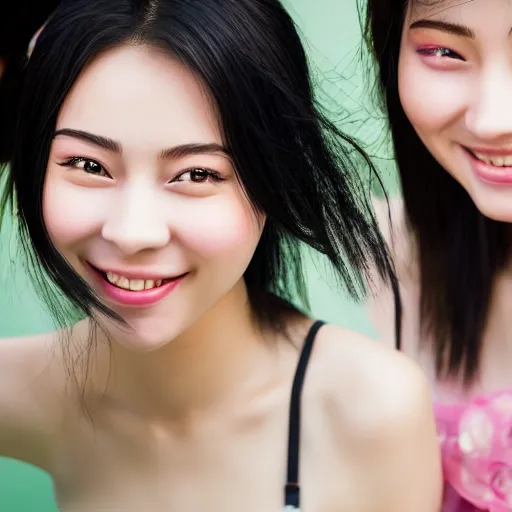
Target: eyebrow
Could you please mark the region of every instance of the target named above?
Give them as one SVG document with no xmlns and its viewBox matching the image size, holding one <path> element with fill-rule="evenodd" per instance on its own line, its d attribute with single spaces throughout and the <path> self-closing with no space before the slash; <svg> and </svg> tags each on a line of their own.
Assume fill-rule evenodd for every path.
<svg viewBox="0 0 512 512">
<path fill-rule="evenodd" d="M 55 132 L 54 137 L 55 139 L 58 136 L 65 136 L 75 138 L 109 151 L 121 154 L 122 152 L 121 145 L 117 142 L 112 139 L 98 135 L 93 134 L 85 131 L 72 129 L 60 129 Z"/>
<path fill-rule="evenodd" d="M 459 36 L 471 39 L 475 39 L 475 34 L 472 30 L 465 26 L 453 23 L 446 22 L 438 20 L 432 20 L 425 19 L 416 21 L 410 25 L 409 29 L 417 29 L 422 28 L 438 30 Z"/>
<path fill-rule="evenodd" d="M 222 145 L 215 143 L 192 143 L 188 144 L 184 144 L 165 149 L 159 155 L 160 159 L 177 159 L 192 155 L 222 153 L 230 157 L 230 151 Z M 112 139 L 80 130 L 63 128 L 56 131 L 53 137 L 61 136 L 65 136 L 74 138 L 96 146 L 113 153 L 122 154 L 122 147 L 120 143 Z"/>
<path fill-rule="evenodd" d="M 184 144 L 163 150 L 160 154 L 160 159 L 177 159 L 192 155 L 209 154 L 222 153 L 227 156 L 231 156 L 229 150 L 225 147 L 216 143 L 193 143 L 189 144 Z"/>
</svg>

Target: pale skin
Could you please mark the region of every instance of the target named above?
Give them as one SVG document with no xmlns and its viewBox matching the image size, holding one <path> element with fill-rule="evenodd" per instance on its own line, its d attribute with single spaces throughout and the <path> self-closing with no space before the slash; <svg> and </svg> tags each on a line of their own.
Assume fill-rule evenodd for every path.
<svg viewBox="0 0 512 512">
<path fill-rule="evenodd" d="M 431 153 L 468 193 L 480 211 L 490 218 L 504 222 L 512 222 L 512 189 L 508 186 L 496 186 L 478 178 L 466 149 L 479 152 L 484 157 L 508 157 L 512 152 L 512 101 L 509 92 L 512 85 L 512 11 L 507 0 L 476 0 L 465 2 L 446 0 L 430 7 L 419 6 L 409 10 L 404 27 L 399 67 L 399 92 L 404 109 L 414 128 Z M 465 399 L 473 393 L 512 388 L 510 369 L 512 358 L 512 273 L 508 267 L 496 280 L 484 336 L 480 377 L 470 389 L 462 390 L 461 384 L 435 381 L 436 397 L 443 401 Z M 401 200 L 393 200 L 391 206 L 392 222 L 390 226 L 387 206 L 376 200 L 376 210 L 384 233 L 391 247 L 400 281 L 403 306 L 403 350 L 412 357 L 434 378 L 432 354 L 426 349 L 420 349 L 419 286 L 418 260 L 414 240 L 405 224 Z M 383 340 L 392 347 L 395 343 L 393 298 L 390 289 L 382 288 L 371 304 L 372 315 Z"/>
<path fill-rule="evenodd" d="M 37 465 L 52 474 L 60 509 L 67 512 L 127 510 L 249 512 L 282 511 L 290 392 L 300 348 L 312 321 L 298 313 L 286 318 L 290 341 L 257 325 L 248 305 L 243 273 L 258 242 L 265 219 L 251 208 L 236 179 L 229 156 L 220 152 L 162 158 L 162 150 L 185 144 L 222 144 L 221 132 L 206 93 L 191 73 L 178 62 L 146 48 L 128 47 L 113 49 L 97 58 L 78 80 L 61 110 L 56 129 L 81 130 L 115 140 L 120 147 L 107 149 L 69 134 L 57 135 L 50 151 L 44 195 L 44 218 L 53 242 L 78 272 L 95 287 L 84 262 L 142 272 L 146 268 L 188 274 L 176 290 L 156 304 L 145 309 L 121 306 L 103 297 L 134 329 L 128 332 L 102 316 L 84 393 L 95 429 L 81 408 L 60 356 L 58 333 L 4 340 L 0 345 L 0 454 Z M 303 511 L 437 512 L 441 493 L 441 473 L 428 385 L 421 371 L 404 356 L 352 332 L 328 324 L 319 331 L 304 387 L 300 461 Z M 226 179 L 220 183 L 176 178 L 190 167 L 212 169 Z M 71 330 L 72 355 L 86 344 L 90 321 L 85 319 Z M 77 155 L 101 164 L 102 172 L 86 174 L 83 162 L 64 168 L 61 161 Z M 106 345 L 104 331 L 111 333 L 111 352 Z M 77 379 L 82 382 L 82 366 L 76 367 Z"/>
</svg>

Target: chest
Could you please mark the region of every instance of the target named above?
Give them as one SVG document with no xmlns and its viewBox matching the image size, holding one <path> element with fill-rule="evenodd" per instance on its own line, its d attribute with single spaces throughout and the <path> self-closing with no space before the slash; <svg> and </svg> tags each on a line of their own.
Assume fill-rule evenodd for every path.
<svg viewBox="0 0 512 512">
<path fill-rule="evenodd" d="M 54 474 L 56 497 L 62 512 L 118 511 L 169 511 L 268 512 L 283 510 L 288 452 L 288 410 L 284 407 L 230 419 L 224 418 L 177 426 L 142 423 L 123 418 L 111 418 L 91 431 L 84 427 L 73 430 L 73 435 L 68 438 Z M 340 511 L 340 503 L 345 503 L 342 510 L 359 512 L 358 499 L 353 490 L 357 488 L 348 458 L 334 451 L 329 434 L 313 407 L 311 411 L 315 416 L 302 422 L 300 458 L 301 508 L 311 512 Z"/>
</svg>

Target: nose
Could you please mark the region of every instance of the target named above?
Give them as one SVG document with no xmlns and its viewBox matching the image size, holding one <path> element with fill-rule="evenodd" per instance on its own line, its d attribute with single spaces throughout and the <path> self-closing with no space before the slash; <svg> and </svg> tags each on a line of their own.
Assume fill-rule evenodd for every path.
<svg viewBox="0 0 512 512">
<path fill-rule="evenodd" d="M 483 140 L 492 140 L 501 138 L 505 136 L 512 136 L 512 70 L 509 65 L 502 64 L 499 66 L 497 65 L 482 76 L 478 92 L 472 107 L 467 111 L 466 118 L 466 126 L 475 136 Z"/>
<path fill-rule="evenodd" d="M 166 246 L 171 240 L 170 228 L 163 215 L 157 199 L 149 186 L 138 184 L 132 184 L 124 189 L 116 202 L 112 206 L 111 212 L 102 228 L 102 235 L 104 239 L 114 244 L 126 255 L 132 255 L 142 251 L 159 249 Z"/>
</svg>

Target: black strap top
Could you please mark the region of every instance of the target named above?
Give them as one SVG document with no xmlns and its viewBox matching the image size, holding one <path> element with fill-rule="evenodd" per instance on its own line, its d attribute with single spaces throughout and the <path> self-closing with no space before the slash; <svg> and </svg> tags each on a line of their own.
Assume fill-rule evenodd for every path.
<svg viewBox="0 0 512 512">
<path fill-rule="evenodd" d="M 395 348 L 400 351 L 401 350 L 402 318 L 402 304 L 400 294 L 399 283 L 397 278 L 393 276 L 391 279 L 391 285 L 393 296 L 394 303 L 395 321 Z"/>
<path fill-rule="evenodd" d="M 310 329 L 307 335 L 301 352 L 294 379 L 292 388 L 290 406 L 289 431 L 287 473 L 287 481 L 285 487 L 285 511 L 300 511 L 299 462 L 301 405 L 301 395 L 307 367 L 318 330 L 324 325 L 324 322 L 316 321 Z"/>
</svg>

